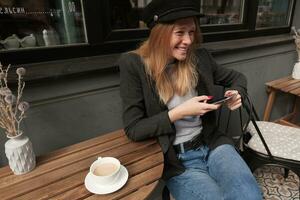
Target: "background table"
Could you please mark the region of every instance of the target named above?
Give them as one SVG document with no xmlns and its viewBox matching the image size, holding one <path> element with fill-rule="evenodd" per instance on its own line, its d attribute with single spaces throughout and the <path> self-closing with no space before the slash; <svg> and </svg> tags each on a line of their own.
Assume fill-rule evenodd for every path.
<svg viewBox="0 0 300 200">
<path fill-rule="evenodd" d="M 127 139 L 122 129 L 114 132 L 107 134 L 58 150 L 47 155 L 38 158 L 36 168 L 32 171 L 23 175 L 13 175 L 8 166 L 0 169 L 0 200 L 11 199 L 15 200 L 20 199 L 36 200 L 41 199 L 64 199 L 69 200 L 84 199 L 88 200 L 99 199 L 146 199 L 157 185 L 163 171 L 163 154 L 159 145 L 155 140 L 149 140 L 141 142 L 133 142 Z M 105 195 L 95 195 L 86 190 L 84 184 L 84 180 L 91 164 L 99 156 L 112 156 L 118 158 L 127 169 L 129 173 L 129 179 L 123 188 L 111 194 Z"/>
<path fill-rule="evenodd" d="M 267 88 L 267 92 L 269 93 L 267 104 L 265 109 L 263 121 L 269 121 L 270 116 L 276 96 L 276 95 L 278 91 L 283 92 L 287 94 L 291 94 L 296 96 L 296 99 L 294 105 L 293 111 L 285 116 L 275 121 L 276 122 L 281 124 L 295 127 L 300 128 L 300 124 L 297 124 L 297 120 L 299 120 L 300 114 L 300 80 L 294 79 L 290 76 L 288 76 L 266 83 Z"/>
</svg>

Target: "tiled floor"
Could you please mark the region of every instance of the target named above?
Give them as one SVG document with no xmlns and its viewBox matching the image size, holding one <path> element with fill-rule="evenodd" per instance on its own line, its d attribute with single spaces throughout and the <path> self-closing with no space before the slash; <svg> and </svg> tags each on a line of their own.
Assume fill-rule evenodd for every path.
<svg viewBox="0 0 300 200">
<path fill-rule="evenodd" d="M 290 171 L 288 177 L 284 180 L 283 174 L 284 170 L 282 169 L 283 168 L 266 166 L 264 167 L 256 170 L 254 174 L 261 187 L 264 194 L 264 199 L 267 200 L 299 200 L 299 180 L 297 176 L 297 175 Z"/>
</svg>

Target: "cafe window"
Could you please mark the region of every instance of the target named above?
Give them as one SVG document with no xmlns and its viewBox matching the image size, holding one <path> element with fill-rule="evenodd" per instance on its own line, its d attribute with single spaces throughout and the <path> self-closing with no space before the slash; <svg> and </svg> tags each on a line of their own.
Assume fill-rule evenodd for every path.
<svg viewBox="0 0 300 200">
<path fill-rule="evenodd" d="M 111 13 L 111 17 L 110 19 L 112 26 L 113 29 L 119 29 L 138 28 L 146 28 L 145 24 L 141 21 L 141 13 L 146 5 L 152 1 L 150 0 L 111 0 L 110 7 Z"/>
<path fill-rule="evenodd" d="M 244 0 L 221 0 L 217 1 L 209 0 L 201 0 L 200 3 L 201 7 L 199 11 L 205 15 L 202 19 L 201 17 L 200 21 L 202 26 L 209 25 L 213 25 L 234 24 L 239 24 L 243 23 L 244 4 Z"/>
<path fill-rule="evenodd" d="M 200 10 L 198 11 L 205 15 L 199 19 L 205 41 L 211 41 L 233 39 L 270 34 L 270 35 L 288 32 L 291 21 L 291 16 L 295 2 L 294 0 L 200 0 Z M 144 7 L 152 0 L 110 0 L 107 9 L 108 9 L 110 25 L 108 29 L 106 40 L 133 39 L 134 36 L 141 37 L 142 30 L 146 28 L 145 24 L 141 20 L 141 14 Z M 264 29 L 273 29 L 268 32 Z"/>
<path fill-rule="evenodd" d="M 10 50 L 18 50 L 32 48 L 39 48 L 71 45 L 87 43 L 84 16 L 82 1 L 70 0 L 42 0 L 38 1 L 32 0 L 23 1 L 11 0 L 0 0 L 0 47 L 1 51 Z"/>
<path fill-rule="evenodd" d="M 149 30 L 141 19 L 141 14 L 145 6 L 149 4 L 152 0 L 41 0 L 37 1 L 31 0 L 0 0 L 0 60 L 9 63 L 23 63 L 38 62 L 79 57 L 120 53 L 134 48 L 149 35 Z M 200 10 L 198 11 L 205 15 L 199 19 L 205 42 L 228 40 L 266 35 L 280 34 L 290 32 L 290 27 L 293 17 L 292 15 L 295 5 L 296 0 L 200 0 Z"/>
<path fill-rule="evenodd" d="M 201 9 L 198 11 L 206 15 L 201 19 L 201 25 L 208 25 L 231 24 L 240 24 L 243 22 L 244 4 L 244 0 L 200 0 Z M 141 14 L 144 7 L 152 0 L 122 0 L 124 1 L 116 0 L 111 0 L 109 9 L 111 10 L 111 15 L 110 19 L 111 23 L 113 29 L 123 29 L 142 28 L 146 28 L 145 24 L 141 20 Z"/>
<path fill-rule="evenodd" d="M 256 27 L 259 28 L 273 28 L 283 26 L 288 26 L 289 24 L 291 12 L 292 5 L 292 1 L 290 0 L 259 0 L 257 15 Z"/>
</svg>

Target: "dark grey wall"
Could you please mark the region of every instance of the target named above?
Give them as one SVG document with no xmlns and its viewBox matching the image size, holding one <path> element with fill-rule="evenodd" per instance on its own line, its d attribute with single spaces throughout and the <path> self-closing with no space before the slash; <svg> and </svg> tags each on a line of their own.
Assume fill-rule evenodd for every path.
<svg viewBox="0 0 300 200">
<path fill-rule="evenodd" d="M 23 124 L 23 129 L 25 134 L 30 137 L 37 155 L 41 155 L 53 150 L 81 141 L 121 128 L 121 110 L 118 86 L 119 82 L 119 77 L 118 73 L 96 73 L 91 75 L 82 75 L 78 77 L 73 77 L 48 81 L 27 86 L 24 91 L 25 97 L 23 98 L 31 102 L 31 107 Z M 4 154 L 4 143 L 6 140 L 4 134 L 0 134 L 0 146 L 1 150 L 0 157 L 0 166 L 8 162 Z"/>
<path fill-rule="evenodd" d="M 23 129 L 25 134 L 30 137 L 37 155 L 41 155 L 59 148 L 79 142 L 117 129 L 122 128 L 121 113 L 121 103 L 119 95 L 119 74 L 115 71 L 94 71 L 96 72 L 83 75 L 53 79 L 47 81 L 32 83 L 26 86 L 23 97 L 31 103 L 31 107 L 23 124 Z M 234 69 L 243 73 L 247 76 L 249 93 L 252 96 L 260 116 L 262 117 L 267 99 L 267 95 L 264 83 L 285 76 L 290 75 L 294 64 L 296 60 L 295 44 L 291 41 L 290 43 L 271 45 L 262 47 L 250 48 L 245 49 L 222 54 L 215 57 L 219 63 L 226 67 Z M 275 104 L 275 108 L 272 113 L 271 119 L 278 118 L 291 110 L 291 106 L 293 102 L 293 97 L 283 94 L 279 94 Z M 8 163 L 4 153 L 4 144 L 7 139 L 1 131 L 0 138 L 0 167 Z M 299 19 L 300 11 L 300 4 L 298 0 L 297 5 L 295 19 Z M 294 20 L 294 24 L 300 29 L 300 20 Z"/>
</svg>

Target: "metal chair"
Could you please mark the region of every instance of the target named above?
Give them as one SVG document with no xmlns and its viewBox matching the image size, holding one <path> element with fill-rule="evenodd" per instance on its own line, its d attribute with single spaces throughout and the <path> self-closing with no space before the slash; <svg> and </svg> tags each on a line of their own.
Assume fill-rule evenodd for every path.
<svg viewBox="0 0 300 200">
<path fill-rule="evenodd" d="M 243 105 L 248 115 L 248 119 L 242 129 L 243 130 L 241 150 L 242 150 L 242 155 L 244 159 L 252 171 L 254 171 L 258 168 L 264 165 L 269 165 L 281 167 L 285 169 L 284 177 L 286 178 L 288 175 L 288 170 L 292 171 L 300 178 L 300 129 L 286 126 L 278 124 L 271 122 L 259 121 L 259 118 L 251 100 L 247 95 Z M 242 111 L 240 110 L 241 125 L 243 122 L 242 116 Z M 299 184 L 299 197 L 300 195 L 300 182 Z"/>
</svg>

